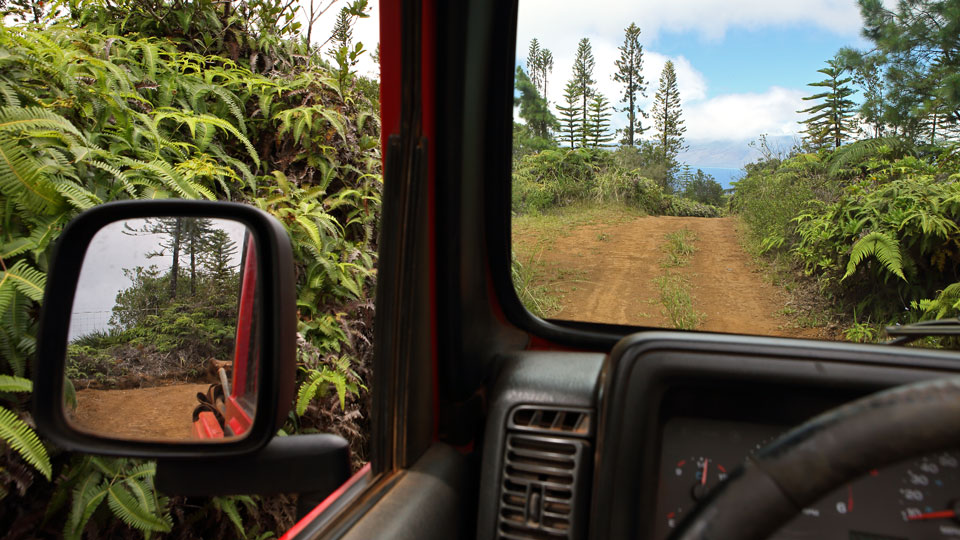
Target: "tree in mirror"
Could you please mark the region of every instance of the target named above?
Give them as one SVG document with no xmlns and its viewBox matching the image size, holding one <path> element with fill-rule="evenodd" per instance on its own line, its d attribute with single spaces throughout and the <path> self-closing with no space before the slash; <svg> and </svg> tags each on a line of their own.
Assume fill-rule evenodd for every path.
<svg viewBox="0 0 960 540">
<path fill-rule="evenodd" d="M 82 266 L 73 303 L 65 364 L 65 413 L 70 422 L 79 429 L 103 437 L 132 440 L 171 441 L 223 440 L 243 436 L 254 419 L 256 399 L 257 357 L 256 268 L 255 245 L 245 225 L 231 220 L 188 217 L 160 217 L 113 222 L 96 233 L 89 246 Z"/>
</svg>

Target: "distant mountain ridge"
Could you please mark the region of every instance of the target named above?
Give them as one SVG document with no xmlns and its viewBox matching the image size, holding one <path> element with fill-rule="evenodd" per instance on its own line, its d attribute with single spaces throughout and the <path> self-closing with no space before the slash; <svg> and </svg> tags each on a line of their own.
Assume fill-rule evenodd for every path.
<svg viewBox="0 0 960 540">
<path fill-rule="evenodd" d="M 746 164 L 756 160 L 761 156 L 760 152 L 749 145 L 754 139 L 746 139 L 742 140 L 704 141 L 688 141 L 688 149 L 678 155 L 679 162 L 690 164 L 692 168 L 721 168 L 740 169 Z M 768 144 L 775 149 L 782 148 L 786 150 L 792 147 L 795 139 L 794 135 L 767 136 Z"/>
</svg>

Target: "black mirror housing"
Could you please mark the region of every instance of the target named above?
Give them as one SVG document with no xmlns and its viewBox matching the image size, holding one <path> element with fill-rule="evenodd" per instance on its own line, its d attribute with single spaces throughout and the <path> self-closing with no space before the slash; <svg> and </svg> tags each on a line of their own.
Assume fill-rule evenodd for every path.
<svg viewBox="0 0 960 540">
<path fill-rule="evenodd" d="M 295 276 L 291 244 L 286 230 L 275 218 L 253 206 L 224 202 L 169 200 L 115 202 L 97 206 L 79 215 L 67 225 L 57 242 L 47 278 L 39 327 L 32 408 L 33 417 L 40 433 L 62 448 L 95 454 L 164 459 L 203 458 L 252 455 L 266 446 L 286 419 L 293 401 L 296 366 L 296 307 Z M 177 443 L 105 438 L 77 429 L 67 420 L 64 408 L 64 378 L 71 312 L 85 255 L 93 237 L 107 225 L 123 219 L 185 217 L 227 219 L 244 224 L 255 243 L 259 293 L 257 312 L 260 323 L 259 361 L 255 418 L 242 438 L 212 442 L 190 441 Z"/>
</svg>

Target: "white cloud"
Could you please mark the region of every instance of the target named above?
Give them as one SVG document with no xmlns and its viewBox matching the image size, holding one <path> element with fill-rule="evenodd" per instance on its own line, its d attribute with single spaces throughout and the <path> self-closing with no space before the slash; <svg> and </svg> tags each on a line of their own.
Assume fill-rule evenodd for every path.
<svg viewBox="0 0 960 540">
<path fill-rule="evenodd" d="M 777 87 L 772 87 L 763 93 L 747 93 L 722 95 L 709 99 L 688 104 L 684 107 L 683 116 L 687 129 L 686 138 L 691 141 L 705 141 L 754 139 L 761 134 L 768 134 L 774 136 L 797 134 L 801 126 L 797 123 L 804 116 L 795 112 L 805 107 L 801 98 L 805 95 L 802 91 Z"/>
<path fill-rule="evenodd" d="M 577 41 L 582 37 L 590 38 L 597 63 L 594 74 L 598 88 L 614 106 L 619 107 L 621 85 L 612 80 L 615 67 L 610 58 L 618 58 L 624 27 L 634 20 L 642 29 L 641 40 L 644 45 L 644 76 L 648 84 L 647 97 L 639 102 L 642 108 L 649 111 L 664 63 L 669 59 L 675 63 L 689 142 L 752 139 L 760 134 L 785 135 L 798 133 L 800 116 L 795 111 L 803 108 L 800 90 L 772 87 L 761 93 L 726 94 L 708 98 L 708 83 L 704 76 L 683 56 L 668 56 L 656 51 L 656 37 L 662 31 L 694 31 L 707 38 L 721 38 L 731 27 L 754 28 L 762 26 L 796 24 L 813 25 L 836 32 L 856 35 L 862 23 L 854 0 L 677 0 L 646 2 L 603 0 L 564 2 L 537 0 L 520 0 L 518 45 L 518 62 L 525 66 L 526 47 L 532 37 L 537 37 L 542 45 L 554 53 L 555 65 L 549 79 L 548 97 L 553 105 L 562 100 L 563 90 L 572 70 Z M 370 18 L 359 20 L 354 29 L 354 39 L 363 42 L 369 51 L 358 67 L 361 73 L 379 77 L 378 69 L 370 57 L 379 41 L 379 15 L 377 2 L 371 2 Z M 314 26 L 314 42 L 321 42 L 330 36 L 337 12 L 347 2 L 340 0 Z M 612 128 L 622 128 L 626 123 L 625 113 L 614 113 Z M 299 0 L 303 11 L 309 7 L 309 0 Z"/>
<path fill-rule="evenodd" d="M 813 25 L 834 32 L 856 35 L 862 25 L 855 0 L 664 0 L 647 1 L 593 0 L 586 2 L 580 0 L 562 1 L 554 0 L 520 0 L 519 13 L 520 43 L 526 43 L 534 35 L 551 42 L 553 36 L 567 42 L 571 36 L 613 36 L 622 37 L 623 29 L 633 21 L 642 28 L 644 44 L 653 43 L 661 31 L 692 31 L 709 39 L 721 39 L 731 27 L 754 28 L 791 24 Z"/>
</svg>

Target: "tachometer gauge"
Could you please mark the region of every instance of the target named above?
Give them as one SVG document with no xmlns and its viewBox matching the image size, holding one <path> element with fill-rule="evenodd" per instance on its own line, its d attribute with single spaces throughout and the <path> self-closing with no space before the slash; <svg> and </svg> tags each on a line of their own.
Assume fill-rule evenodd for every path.
<svg viewBox="0 0 960 540">
<path fill-rule="evenodd" d="M 707 456 L 689 456 L 676 461 L 671 476 L 671 484 L 679 487 L 681 492 L 686 492 L 688 496 L 682 498 L 691 503 L 701 500 L 717 485 L 726 479 L 728 474 L 726 466 Z M 669 528 L 673 529 L 683 516 L 685 509 L 682 505 L 678 507 L 669 509 L 665 517 Z M 687 503 L 687 510 L 693 505 Z"/>
</svg>

